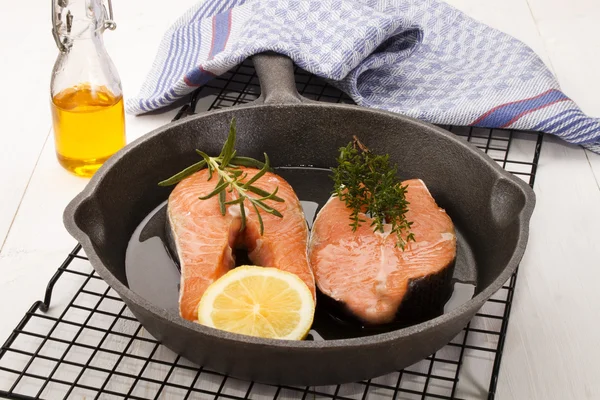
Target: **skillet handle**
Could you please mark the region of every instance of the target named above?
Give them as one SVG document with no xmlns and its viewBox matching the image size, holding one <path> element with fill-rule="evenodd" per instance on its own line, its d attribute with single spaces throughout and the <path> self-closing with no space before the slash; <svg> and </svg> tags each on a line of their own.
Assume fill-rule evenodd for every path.
<svg viewBox="0 0 600 400">
<path fill-rule="evenodd" d="M 289 57 L 279 54 L 271 52 L 254 55 L 252 59 L 259 81 L 261 89 L 261 96 L 252 104 L 270 104 L 274 105 L 281 104 L 296 104 L 308 101 L 298 93 L 295 82 L 293 61 Z"/>
</svg>

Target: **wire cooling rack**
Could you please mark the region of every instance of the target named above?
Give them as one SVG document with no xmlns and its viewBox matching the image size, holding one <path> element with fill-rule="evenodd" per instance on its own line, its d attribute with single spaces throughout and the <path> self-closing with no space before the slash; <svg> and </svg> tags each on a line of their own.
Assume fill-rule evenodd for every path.
<svg viewBox="0 0 600 400">
<path fill-rule="evenodd" d="M 465 329 L 444 348 L 410 367 L 378 378 L 352 384 L 317 387 L 272 386 L 241 381 L 190 363 L 161 345 L 143 329 L 114 291 L 98 278 L 78 244 L 68 256 L 49 283 L 43 300 L 34 303 L 0 350 L 0 396 L 13 399 L 311 399 L 462 399 L 494 398 L 516 281 L 517 273 L 488 301 Z M 543 133 L 506 130 L 443 126 L 486 152 L 503 167 L 533 185 L 543 138 Z M 260 90 L 254 69 L 248 61 L 196 91 L 191 97 L 190 103 L 183 106 L 175 118 L 179 119 L 200 110 L 223 108 L 257 99 Z M 296 81 L 299 92 L 308 98 L 329 102 L 352 102 L 347 96 L 309 73 L 296 69 Z M 489 386 L 482 387 L 469 381 L 474 373 L 489 376 Z M 62 298 L 50 308 L 53 294 Z"/>
</svg>

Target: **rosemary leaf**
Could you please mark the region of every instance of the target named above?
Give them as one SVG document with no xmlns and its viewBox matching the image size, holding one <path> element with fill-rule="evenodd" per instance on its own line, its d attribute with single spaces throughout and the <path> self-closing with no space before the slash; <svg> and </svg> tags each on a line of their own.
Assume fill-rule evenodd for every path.
<svg viewBox="0 0 600 400">
<path fill-rule="evenodd" d="M 244 157 L 236 156 L 231 159 L 230 164 L 231 165 L 251 167 L 261 169 L 264 167 L 264 163 L 254 159 L 248 157 Z"/>
<path fill-rule="evenodd" d="M 210 156 L 207 155 L 207 154 L 200 150 L 196 149 L 196 153 L 199 154 L 210 166 Z"/>
<path fill-rule="evenodd" d="M 170 186 L 178 183 L 182 180 L 186 178 L 196 172 L 204 168 L 207 164 L 205 160 L 196 163 L 186 168 L 180 172 L 165 180 L 159 182 L 158 186 Z"/>
<path fill-rule="evenodd" d="M 276 187 L 274 191 L 265 196 L 261 198 L 255 200 L 262 201 L 270 200 L 274 197 L 275 197 L 278 191 L 279 187 Z"/>
<path fill-rule="evenodd" d="M 252 202 L 251 204 L 252 204 L 256 213 L 259 223 L 260 228 L 260 232 L 261 236 L 263 235 L 264 231 L 264 224 L 259 210 L 255 203 Z"/>
<path fill-rule="evenodd" d="M 245 201 L 245 197 L 241 197 L 233 200 L 227 201 L 223 204 L 228 205 L 234 205 L 243 203 Z"/>
<path fill-rule="evenodd" d="M 226 193 L 224 190 L 219 193 L 219 204 L 221 215 L 225 216 L 226 210 L 226 206 L 225 208 L 226 202 Z"/>
<path fill-rule="evenodd" d="M 244 183 L 243 188 L 247 188 L 263 176 L 269 170 L 270 166 L 269 159 L 266 153 L 264 153 L 265 159 L 265 163 L 262 169 L 254 176 L 248 181 Z"/>
<path fill-rule="evenodd" d="M 206 200 L 223 191 L 229 184 L 227 181 L 226 183 L 222 177 L 221 177 L 218 182 L 214 189 L 208 194 L 204 196 L 200 196 L 199 199 L 202 200 Z"/>
<path fill-rule="evenodd" d="M 270 193 L 266 191 L 255 186 L 248 186 L 247 190 L 253 193 L 257 194 L 261 196 L 268 196 L 271 194 Z M 284 199 L 281 198 L 277 196 L 272 196 L 271 200 L 279 202 L 284 202 Z"/>
<path fill-rule="evenodd" d="M 236 155 L 237 151 L 233 150 L 231 153 L 224 156 L 221 162 L 221 169 L 225 169 L 224 168 L 229 166 L 230 160 Z"/>
<path fill-rule="evenodd" d="M 240 178 L 244 173 L 244 171 L 240 170 L 234 170 L 230 171 L 230 176 L 233 178 Z"/>
<path fill-rule="evenodd" d="M 225 143 L 219 156 L 221 158 L 224 160 L 231 160 L 235 144 L 236 138 L 236 119 L 233 117 L 230 123 L 230 127 L 228 137 Z M 226 166 L 229 163 L 224 163 Z"/>
<path fill-rule="evenodd" d="M 244 230 L 246 227 L 246 218 L 245 207 L 242 200 L 242 202 L 239 206 L 240 208 L 241 224 L 240 228 L 240 232 Z M 261 229 L 261 237 L 263 233 Z M 260 220 L 260 215 L 259 218 Z"/>
<path fill-rule="evenodd" d="M 259 207 L 268 213 L 276 216 L 282 218 L 283 216 L 279 211 L 267 205 L 263 202 L 259 200 L 255 199 L 252 199 L 251 202 Z"/>
<path fill-rule="evenodd" d="M 209 182 L 212 178 L 213 174 L 213 168 L 211 162 L 211 158 L 205 153 L 197 149 L 196 148 L 196 153 L 200 155 L 203 158 L 207 165 L 209 173 L 208 180 Z"/>
</svg>

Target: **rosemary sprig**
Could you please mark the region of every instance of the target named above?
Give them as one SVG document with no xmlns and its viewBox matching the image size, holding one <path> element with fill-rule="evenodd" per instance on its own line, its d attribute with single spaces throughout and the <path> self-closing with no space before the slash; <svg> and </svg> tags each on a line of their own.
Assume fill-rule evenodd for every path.
<svg viewBox="0 0 600 400">
<path fill-rule="evenodd" d="M 212 179 L 213 173 L 217 174 L 219 178 L 214 188 L 210 193 L 199 197 L 200 200 L 206 200 L 218 195 L 220 211 L 225 216 L 227 206 L 236 205 L 240 206 L 241 226 L 240 230 L 245 230 L 247 223 L 247 218 L 244 204 L 247 200 L 256 212 L 260 227 L 260 235 L 264 234 L 264 225 L 260 210 L 281 218 L 282 214 L 274 208 L 268 205 L 266 201 L 284 202 L 283 198 L 277 197 L 278 187 L 270 193 L 254 185 L 265 173 L 271 170 L 268 156 L 264 152 L 265 163 L 248 157 L 237 156 L 235 148 L 236 134 L 236 122 L 234 117 L 231 122 L 228 137 L 218 157 L 212 157 L 200 150 L 195 150 L 203 159 L 169 178 L 160 182 L 158 186 L 169 186 L 177 183 L 204 168 L 208 168 L 209 174 L 208 180 Z M 249 179 L 244 181 L 249 175 L 240 168 L 241 166 L 259 168 L 259 172 Z M 235 193 L 236 199 L 226 201 L 226 192 Z M 249 192 L 262 197 L 249 196 Z"/>
<path fill-rule="evenodd" d="M 412 222 L 407 221 L 405 214 L 408 210 L 409 203 L 405 197 L 407 186 L 402 186 L 397 176 L 397 167 L 389 163 L 389 155 L 375 155 L 354 136 L 354 141 L 341 148 L 338 158 L 338 166 L 333 169 L 334 190 L 333 194 L 341 199 L 352 212 L 350 218 L 353 231 L 367 221 L 360 216 L 367 215 L 372 218 L 371 225 L 375 232 L 384 232 L 384 224 L 391 224 L 391 234 L 396 234 L 397 238 L 396 245 L 404 250 L 408 242 L 416 240 L 410 230 Z"/>
</svg>

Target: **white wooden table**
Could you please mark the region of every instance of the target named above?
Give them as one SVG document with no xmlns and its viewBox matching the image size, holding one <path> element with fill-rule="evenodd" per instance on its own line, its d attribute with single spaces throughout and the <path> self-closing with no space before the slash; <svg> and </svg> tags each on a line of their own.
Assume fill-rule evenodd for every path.
<svg viewBox="0 0 600 400">
<path fill-rule="evenodd" d="M 535 187 L 537 206 L 532 220 L 530 241 L 521 266 L 497 390 L 497 399 L 600 399 L 600 393 L 600 291 L 597 287 L 600 277 L 600 156 L 566 144 L 548 135 L 543 146 Z M 62 210 L 88 181 L 69 175 L 55 160 L 49 108 L 49 86 L 50 74 L 57 51 L 50 33 L 50 0 L 29 10 L 29 1 L 4 4 L 0 29 L 0 46 L 4 51 L 0 86 L 5 94 L 0 99 L 4 125 L 0 136 L 0 342 L 4 341 L 32 303 L 42 296 L 46 283 L 75 242 L 62 227 Z M 521 40 L 533 48 L 556 74 L 566 94 L 573 98 L 589 115 L 600 117 L 600 23 L 600 1 L 592 0 L 449 0 L 452 4 L 472 16 Z M 114 3 L 118 30 L 105 33 L 105 42 L 121 76 L 126 96 L 134 94 L 144 78 L 163 33 L 176 17 L 193 4 L 194 0 L 171 0 L 167 3 L 157 1 L 127 0 Z M 129 141 L 171 120 L 175 111 L 141 117 L 127 117 L 127 133 Z M 478 368 L 464 366 L 475 375 Z"/>
</svg>

